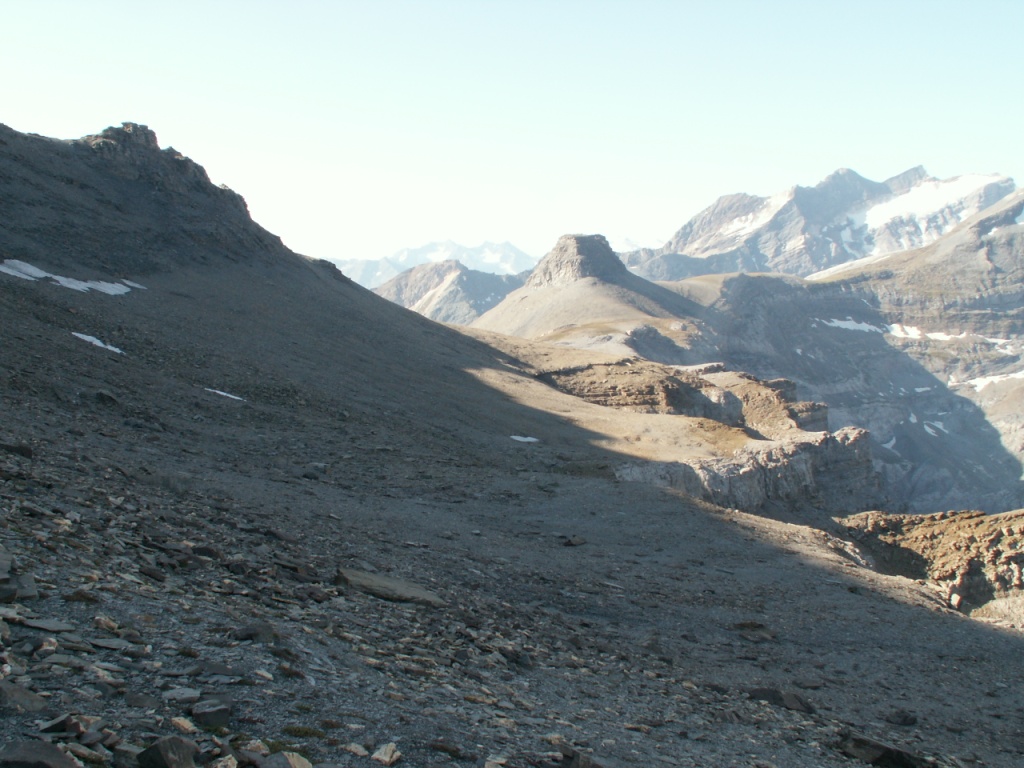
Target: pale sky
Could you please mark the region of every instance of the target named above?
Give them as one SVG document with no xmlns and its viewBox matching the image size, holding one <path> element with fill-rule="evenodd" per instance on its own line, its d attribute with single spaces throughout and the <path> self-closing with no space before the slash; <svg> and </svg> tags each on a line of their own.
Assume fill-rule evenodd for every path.
<svg viewBox="0 0 1024 768">
<path fill-rule="evenodd" d="M 0 122 L 20 130 L 69 140 L 129 121 L 150 125 L 163 146 L 172 146 L 205 167 L 213 180 L 243 194 L 255 219 L 298 252 L 325 259 L 377 258 L 447 238 L 468 246 L 507 240 L 539 258 L 565 233 L 596 233 L 653 247 L 662 244 L 693 215 L 727 192 L 768 195 L 797 184 L 812 185 L 842 166 L 879 181 L 919 164 L 940 178 L 969 173 L 1004 173 L 1024 184 L 1024 3 L 1019 0 L 836 2 L 829 0 L 608 1 L 544 0 L 328 0 L 93 3 L 80 0 L 0 0 Z"/>
</svg>

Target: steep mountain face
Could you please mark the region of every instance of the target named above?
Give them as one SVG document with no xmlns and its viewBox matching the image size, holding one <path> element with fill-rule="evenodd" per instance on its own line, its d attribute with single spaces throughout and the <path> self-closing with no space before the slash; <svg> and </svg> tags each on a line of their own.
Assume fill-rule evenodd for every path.
<svg viewBox="0 0 1024 768">
<path fill-rule="evenodd" d="M 449 241 L 441 243 L 432 243 L 416 248 L 404 249 L 389 257 L 374 260 L 360 259 L 341 260 L 336 263 L 344 273 L 359 284 L 369 288 L 381 286 L 407 270 L 420 265 L 455 260 L 472 270 L 498 275 L 516 275 L 531 269 L 537 260 L 509 243 L 495 243 L 487 242 L 475 247 L 468 247 Z"/>
<path fill-rule="evenodd" d="M 373 290 L 377 295 L 438 322 L 467 325 L 500 302 L 506 295 L 524 284 L 524 277 L 519 275 L 499 275 L 471 269 L 454 260 L 419 265 L 405 271 Z"/>
<path fill-rule="evenodd" d="M 928 176 L 920 166 L 881 183 L 866 180 L 851 170 L 841 169 L 812 188 L 798 186 L 767 198 L 742 194 L 725 196 L 688 222 L 663 248 L 624 254 L 623 260 L 631 270 L 651 280 L 676 280 L 695 275 L 737 272 L 777 272 L 806 276 L 849 261 L 916 248 L 931 243 L 974 214 L 996 203 L 1015 189 L 1013 180 L 999 175 L 972 175 L 940 180 Z"/>
</svg>

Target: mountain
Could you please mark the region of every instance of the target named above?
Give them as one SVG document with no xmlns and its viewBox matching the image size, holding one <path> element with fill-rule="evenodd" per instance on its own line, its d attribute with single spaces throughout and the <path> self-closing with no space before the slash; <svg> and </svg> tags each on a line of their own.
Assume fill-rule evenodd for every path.
<svg viewBox="0 0 1024 768">
<path fill-rule="evenodd" d="M 852 260 L 877 257 L 930 244 L 971 216 L 1002 199 L 1016 189 L 1012 178 L 996 175 L 967 175 L 941 180 L 930 177 L 919 166 L 881 183 L 868 180 L 847 169 L 838 170 L 814 187 L 797 186 L 770 197 L 736 194 L 723 197 L 692 219 L 661 249 L 646 249 L 624 254 L 623 261 L 636 273 L 653 280 L 676 280 L 695 275 L 737 272 L 775 272 L 806 276 Z"/>
<path fill-rule="evenodd" d="M 499 275 L 470 269 L 454 260 L 423 264 L 409 269 L 374 289 L 375 293 L 397 304 L 438 322 L 466 325 L 498 303 L 510 292 L 523 284 L 523 277 L 514 275 Z"/>
<path fill-rule="evenodd" d="M 693 304 L 672 292 L 629 272 L 602 235 L 567 235 L 560 238 L 553 249 L 535 267 L 523 287 L 511 293 L 499 304 L 472 323 L 472 327 L 546 341 L 564 341 L 568 338 L 585 338 L 597 340 L 609 351 L 628 352 L 626 335 L 634 327 L 636 318 L 684 318 L 693 311 Z"/>
<path fill-rule="evenodd" d="M 1016 191 L 925 248 L 903 252 L 811 282 L 783 275 L 708 275 L 675 282 L 651 283 L 617 265 L 602 237 L 565 237 L 538 266 L 525 285 L 476 321 L 473 327 L 586 349 L 633 355 L 673 366 L 704 366 L 713 361 L 765 380 L 786 379 L 794 388 L 797 402 L 822 403 L 827 409 L 827 429 L 862 428 L 871 434 L 873 458 L 891 508 L 930 512 L 954 506 L 1000 511 L 1023 507 L 1024 426 L 1017 407 L 1024 383 L 1020 362 L 1024 349 L 1021 302 L 1024 297 L 1024 253 L 1019 222 L 1024 196 Z"/>
<path fill-rule="evenodd" d="M 1015 766 L 1024 752 L 1014 714 L 1020 687 L 1020 515 L 984 519 L 950 513 L 902 522 L 872 510 L 881 488 L 864 431 L 823 429 L 827 408 L 795 398 L 797 387 L 698 358 L 693 367 L 440 325 L 396 306 L 349 280 L 332 264 L 299 256 L 250 219 L 241 196 L 210 184 L 200 165 L 159 144 L 151 130 L 132 123 L 68 142 L 0 130 L 0 765 L 232 766 L 381 765 L 775 765 L 838 768 L 882 754 L 891 764 Z M 599 238 L 574 237 L 561 244 L 531 290 L 541 295 L 590 290 L 623 316 L 696 332 L 756 329 L 750 298 L 742 277 L 691 281 L 685 290 L 651 285 L 617 267 Z M 822 281 L 800 289 L 831 295 L 857 283 Z M 850 328 L 817 323 L 838 350 Z"/>
<path fill-rule="evenodd" d="M 455 260 L 472 270 L 494 274 L 516 275 L 532 268 L 536 260 L 509 243 L 493 243 L 487 242 L 475 247 L 466 247 L 450 241 L 440 243 L 432 243 L 416 248 L 404 249 L 390 257 L 374 260 L 345 260 L 337 262 L 340 269 L 353 280 L 366 287 L 373 288 L 380 286 L 406 270 L 424 264 Z"/>
</svg>

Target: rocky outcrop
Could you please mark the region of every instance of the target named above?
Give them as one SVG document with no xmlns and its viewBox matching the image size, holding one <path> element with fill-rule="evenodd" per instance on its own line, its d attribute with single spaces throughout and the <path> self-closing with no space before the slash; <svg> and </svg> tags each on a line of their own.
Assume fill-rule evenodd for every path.
<svg viewBox="0 0 1024 768">
<path fill-rule="evenodd" d="M 846 518 L 843 522 L 860 545 L 874 557 L 877 568 L 883 572 L 915 579 L 927 579 L 938 584 L 952 607 L 968 612 L 983 608 L 994 600 L 1024 597 L 1024 509 L 995 515 L 974 511 L 950 512 L 931 515 L 892 515 L 879 512 L 869 512 Z"/>
<path fill-rule="evenodd" d="M 540 288 L 548 286 L 571 283 L 584 278 L 593 277 L 613 282 L 629 274 L 625 266 L 602 235 L 565 235 L 560 238 L 554 247 L 535 268 L 526 282 L 526 288 Z"/>
<path fill-rule="evenodd" d="M 684 463 L 629 462 L 616 467 L 616 476 L 623 480 L 650 482 L 684 491 L 697 497 L 744 510 L 775 514 L 794 519 L 802 519 L 809 514 L 820 518 L 822 514 L 840 514 L 875 505 L 881 500 L 881 492 L 872 466 L 867 432 L 847 427 L 835 433 L 806 434 L 749 446 L 730 458 L 700 459 Z"/>
<path fill-rule="evenodd" d="M 704 378 L 680 369 L 672 369 L 638 360 L 620 360 L 613 363 L 598 363 L 541 372 L 536 377 L 562 391 L 598 405 L 632 410 L 641 413 L 656 413 L 712 419 L 730 426 L 742 426 L 744 416 L 742 403 L 736 395 Z"/>
<path fill-rule="evenodd" d="M 115 275 L 128 274 L 143 275 L 177 267 L 236 262 L 263 263 L 294 258 L 278 238 L 253 222 L 241 196 L 225 187 L 213 185 L 203 168 L 172 148 L 160 149 L 155 133 L 144 125 L 127 123 L 78 140 L 63 141 L 22 134 L 0 124 L 0 254 L 50 270 L 89 269 Z"/>
</svg>

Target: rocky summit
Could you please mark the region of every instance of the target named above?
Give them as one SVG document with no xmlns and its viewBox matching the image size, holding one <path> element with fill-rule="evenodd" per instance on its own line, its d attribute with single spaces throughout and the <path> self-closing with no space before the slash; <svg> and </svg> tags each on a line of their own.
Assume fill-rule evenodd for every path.
<svg viewBox="0 0 1024 768">
<path fill-rule="evenodd" d="M 575 236 L 559 241 L 541 284 L 524 285 L 483 316 L 495 325 L 460 331 L 404 310 L 352 282 L 332 265 L 295 255 L 249 218 L 243 201 L 139 125 L 127 124 L 78 141 L 0 133 L 0 766 L 246 767 L 535 766 L 1018 766 L 1024 755 L 1021 654 L 1019 513 L 890 515 L 889 495 L 943 453 L 929 430 L 959 442 L 991 412 L 983 402 L 923 418 L 909 379 L 873 403 L 883 425 L 903 403 L 906 427 L 888 449 L 871 431 L 841 422 L 869 398 L 886 366 L 922 355 L 915 375 L 925 376 L 949 326 L 909 326 L 856 287 L 881 285 L 881 273 L 808 283 L 793 277 L 718 276 L 658 286 L 613 264 L 603 239 Z M 971 336 L 955 341 L 965 376 L 984 361 L 995 387 L 1012 386 L 1013 336 L 997 342 Z M 893 347 L 852 389 L 825 374 L 851 338 L 864 342 L 849 364 L 865 366 L 882 344 Z M 1014 254 L 1020 216 L 1009 210 L 993 236 Z M 781 315 L 770 293 L 807 312 Z M 521 334 L 500 334 L 519 307 Z M 788 326 L 801 333 L 798 348 L 782 347 Z M 975 460 L 998 476 L 994 452 Z M 913 259 L 941 258 L 938 242 Z M 918 336 L 936 345 L 899 351 Z"/>
</svg>

